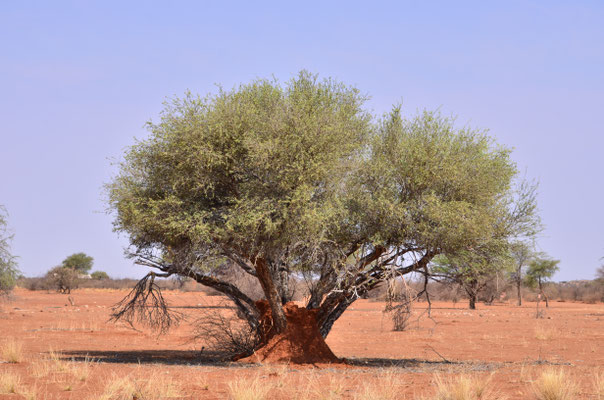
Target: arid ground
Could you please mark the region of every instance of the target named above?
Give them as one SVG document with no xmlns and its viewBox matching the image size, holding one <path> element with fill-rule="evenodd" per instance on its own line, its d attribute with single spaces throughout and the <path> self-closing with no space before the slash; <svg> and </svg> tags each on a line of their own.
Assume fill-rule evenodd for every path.
<svg viewBox="0 0 604 400">
<path fill-rule="evenodd" d="M 42 399 L 112 399 L 119 387 L 129 384 L 163 396 L 187 399 L 224 399 L 240 390 L 268 391 L 266 398 L 287 399 L 379 398 L 379 391 L 396 391 L 396 397 L 409 399 L 430 398 L 434 393 L 436 380 L 461 375 L 484 381 L 489 380 L 489 388 L 512 399 L 534 399 L 533 383 L 544 370 L 565 370 L 568 382 L 577 384 L 576 399 L 598 399 L 593 378 L 604 370 L 604 305 L 554 302 L 538 320 L 534 302 L 519 307 L 507 304 L 479 305 L 476 311 L 466 309 L 467 303 L 433 303 L 430 318 L 426 312 L 427 303 L 416 303 L 408 330 L 393 333 L 388 317 L 383 314 L 384 303 L 359 299 L 336 323 L 326 342 L 338 356 L 348 360 L 347 365 L 257 365 L 213 361 L 201 342 L 191 342 L 191 324 L 186 322 L 162 337 L 146 330 L 134 330 L 121 323 L 108 323 L 111 307 L 128 292 L 116 290 L 82 289 L 72 292 L 73 306 L 66 295 L 17 289 L 10 301 L 0 303 L 0 344 L 22 344 L 20 362 L 10 363 L 5 360 L 0 363 L 0 381 L 8 375 L 19 381 L 14 394 L 0 394 L 1 399 L 37 398 Z M 172 306 L 192 316 L 200 311 L 196 307 L 216 306 L 220 299 L 195 292 L 165 292 L 166 297 Z"/>
</svg>

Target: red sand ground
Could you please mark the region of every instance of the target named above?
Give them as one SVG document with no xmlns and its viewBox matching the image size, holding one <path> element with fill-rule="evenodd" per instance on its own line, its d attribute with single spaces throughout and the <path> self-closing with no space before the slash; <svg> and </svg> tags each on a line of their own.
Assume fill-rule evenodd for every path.
<svg viewBox="0 0 604 400">
<path fill-rule="evenodd" d="M 158 337 L 149 332 L 132 330 L 121 324 L 107 323 L 111 306 L 125 295 L 125 291 L 82 289 L 71 293 L 76 305 L 71 306 L 66 295 L 17 289 L 13 301 L 0 303 L 0 340 L 14 338 L 23 343 L 23 361 L 16 364 L 0 363 L 0 375 L 7 372 L 19 374 L 22 388 L 37 387 L 39 399 L 97 399 L 111 379 L 125 376 L 146 377 L 159 373 L 178 382 L 186 399 L 228 399 L 229 383 L 254 377 L 263 385 L 273 387 L 269 397 L 286 399 L 310 393 L 306 398 L 320 398 L 319 393 L 332 392 L 335 398 L 352 398 L 366 385 L 379 380 L 386 370 L 395 374 L 401 394 L 410 399 L 433 393 L 434 374 L 466 374 L 486 379 L 492 374 L 492 386 L 512 399 L 533 399 L 531 381 L 543 370 L 552 366 L 564 369 L 580 387 L 576 399 L 597 399 L 591 382 L 596 371 L 604 371 L 604 304 L 553 303 L 543 319 L 535 319 L 535 303 L 521 307 L 499 304 L 491 306 L 479 305 L 476 311 L 467 310 L 464 303 L 434 303 L 430 319 L 425 314 L 426 303 L 416 304 L 410 328 L 403 332 L 393 332 L 388 319 L 382 312 L 384 303 L 359 300 L 336 323 L 326 342 L 337 356 L 351 361 L 347 366 L 320 365 L 316 366 L 256 366 L 243 363 L 211 363 L 200 349 L 204 343 L 190 343 L 191 326 L 185 323 L 165 336 Z M 52 351 L 59 352 L 74 365 L 81 365 L 81 360 L 87 356 L 99 361 L 92 364 L 89 376 L 81 381 L 60 372 L 36 379 L 35 368 Z M 166 297 L 173 306 L 183 307 L 218 304 L 219 299 L 206 297 L 199 293 L 166 292 Z M 23 397 L 13 394 L 0 395 L 0 399 L 18 399 Z M 196 309 L 181 308 L 193 316 Z"/>
</svg>

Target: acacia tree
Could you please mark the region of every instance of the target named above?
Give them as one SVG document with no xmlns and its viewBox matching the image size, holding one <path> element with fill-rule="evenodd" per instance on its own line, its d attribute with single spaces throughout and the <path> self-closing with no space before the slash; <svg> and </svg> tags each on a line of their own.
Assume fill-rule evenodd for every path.
<svg viewBox="0 0 604 400">
<path fill-rule="evenodd" d="M 93 257 L 89 256 L 82 252 L 78 253 L 75 253 L 65 258 L 62 262 L 61 266 L 75 271 L 81 274 L 87 274 L 91 269 L 93 265 Z"/>
<path fill-rule="evenodd" d="M 549 307 L 548 299 L 543 289 L 543 283 L 550 279 L 559 269 L 559 260 L 554 260 L 542 255 L 534 260 L 530 263 L 526 273 L 526 281 L 528 286 L 533 287 L 538 287 L 540 295 L 545 299 L 546 307 Z"/>
<path fill-rule="evenodd" d="M 226 295 L 261 339 L 257 347 L 262 348 L 272 336 L 282 334 L 300 322 L 287 318 L 288 286 L 290 276 L 303 272 L 313 277 L 306 307 L 322 337 L 326 337 L 337 319 L 357 299 L 388 278 L 426 269 L 434 256 L 470 248 L 499 235 L 497 223 L 509 214 L 512 178 L 517 174 L 508 149 L 495 144 L 482 130 L 455 127 L 452 120 L 427 111 L 411 119 L 404 119 L 398 106 L 378 121 L 363 109 L 365 97 L 356 89 L 303 72 L 284 85 L 274 81 L 260 80 L 203 98 L 187 94 L 166 104 L 159 123 L 148 123 L 149 137 L 127 149 L 118 174 L 107 188 L 116 231 L 128 233 L 134 262 L 152 268 L 115 311 L 114 317 L 151 322 L 161 330 L 174 323 L 153 280 L 178 275 L 191 278 Z M 234 285 L 211 273 L 227 261 L 259 281 L 264 294 L 264 303 L 255 302 Z M 312 335 L 311 329 L 300 334 Z"/>
<path fill-rule="evenodd" d="M 7 295 L 11 292 L 15 285 L 19 272 L 17 268 L 16 257 L 11 253 L 10 243 L 13 237 L 9 230 L 7 220 L 7 213 L 5 207 L 0 205 L 0 295 Z"/>
<path fill-rule="evenodd" d="M 502 254 L 498 254 L 490 249 L 482 249 L 478 251 L 474 250 L 465 250 L 449 256 L 443 254 L 435 257 L 432 264 L 430 274 L 431 278 L 437 281 L 458 284 L 466 293 L 468 297 L 468 307 L 473 310 L 476 309 L 476 304 L 480 292 L 484 290 L 491 281 L 499 278 L 498 275 L 510 269 L 510 259 Z"/>
</svg>

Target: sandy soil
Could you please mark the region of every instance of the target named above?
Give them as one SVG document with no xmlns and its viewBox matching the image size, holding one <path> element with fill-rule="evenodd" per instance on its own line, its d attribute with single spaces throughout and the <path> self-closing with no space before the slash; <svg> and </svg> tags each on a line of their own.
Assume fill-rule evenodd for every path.
<svg viewBox="0 0 604 400">
<path fill-rule="evenodd" d="M 504 304 L 488 306 L 480 304 L 475 312 L 468 310 L 465 303 L 433 303 L 431 318 L 426 314 L 426 303 L 416 303 L 410 327 L 405 332 L 392 332 L 389 318 L 382 313 L 384 303 L 359 300 L 336 323 L 326 342 L 336 355 L 350 360 L 347 366 L 250 365 L 241 363 L 222 363 L 213 361 L 201 350 L 203 343 L 190 341 L 192 325 L 184 323 L 166 335 L 158 337 L 151 332 L 133 330 L 124 325 L 107 322 L 111 307 L 125 295 L 125 291 L 82 289 L 71 293 L 75 305 L 71 305 L 66 295 L 17 289 L 12 300 L 0 303 L 0 342 L 13 338 L 24 346 L 20 363 L 0 363 L 0 374 L 13 373 L 20 377 L 19 394 L 0 394 L 0 399 L 19 399 L 27 392 L 37 391 L 38 399 L 98 399 L 116 379 L 129 377 L 136 382 L 150 381 L 166 386 L 173 382 L 184 399 L 226 399 L 238 383 L 270 390 L 267 398 L 354 398 L 374 384 L 383 387 L 388 379 L 395 385 L 400 398 L 415 399 L 433 394 L 436 374 L 446 377 L 461 373 L 482 380 L 491 379 L 490 386 L 511 399 L 534 399 L 532 383 L 543 370 L 550 368 L 563 369 L 578 386 L 576 399 L 597 399 L 593 383 L 594 374 L 604 371 L 604 305 L 553 302 L 540 320 L 535 318 L 535 302 L 520 307 Z M 192 316 L 199 311 L 192 306 L 217 306 L 220 300 L 197 293 L 166 292 L 165 296 L 172 305 Z"/>
</svg>

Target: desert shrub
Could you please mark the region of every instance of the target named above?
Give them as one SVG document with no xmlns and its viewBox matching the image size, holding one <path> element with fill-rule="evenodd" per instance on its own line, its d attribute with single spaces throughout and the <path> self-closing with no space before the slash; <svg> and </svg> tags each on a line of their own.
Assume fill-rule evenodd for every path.
<svg viewBox="0 0 604 400">
<path fill-rule="evenodd" d="M 202 340 L 207 351 L 214 354 L 218 357 L 224 359 L 229 359 L 236 357 L 251 355 L 259 342 L 259 338 L 256 331 L 249 326 L 245 321 L 237 315 L 237 310 L 223 303 L 215 306 L 210 306 L 203 308 L 198 319 L 196 320 L 194 332 L 194 340 Z"/>
<path fill-rule="evenodd" d="M 56 290 L 60 293 L 64 293 L 67 294 L 71 292 L 71 290 L 76 288 L 81 280 L 79 274 L 76 270 L 62 266 L 58 266 L 53 268 L 46 274 L 45 278 L 47 281 L 48 287 Z"/>
<path fill-rule="evenodd" d="M 31 278 L 25 277 L 20 277 L 16 284 L 17 286 L 25 289 L 34 291 L 43 290 L 50 290 L 49 284 L 48 280 L 44 277 L 35 277 Z"/>
<path fill-rule="evenodd" d="M 106 272 L 102 271 L 95 271 L 91 273 L 90 278 L 96 280 L 106 280 L 110 279 L 109 275 Z"/>
</svg>

